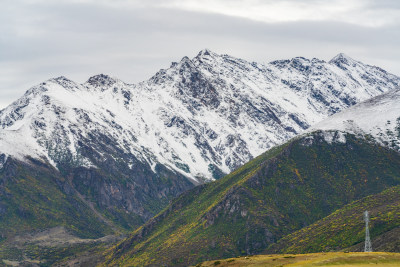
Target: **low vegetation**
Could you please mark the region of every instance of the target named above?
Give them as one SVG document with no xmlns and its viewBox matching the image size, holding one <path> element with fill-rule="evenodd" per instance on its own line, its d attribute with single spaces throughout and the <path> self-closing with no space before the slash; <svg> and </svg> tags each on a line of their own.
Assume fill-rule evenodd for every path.
<svg viewBox="0 0 400 267">
<path fill-rule="evenodd" d="M 350 253 L 338 252 L 333 252 L 329 253 L 298 254 L 292 255 L 278 254 L 268 255 L 260 255 L 249 257 L 243 257 L 232 259 L 219 260 L 219 266 L 223 267 L 228 266 L 234 267 L 245 266 L 250 266 L 254 267 L 261 266 L 265 267 L 292 266 L 351 266 L 363 267 L 364 266 L 385 266 L 390 267 L 399 266 L 400 258 L 400 254 L 398 253 L 377 252 L 367 253 L 354 252 Z M 200 267 L 207 267 L 214 266 L 214 261 L 206 261 L 195 266 Z"/>
<path fill-rule="evenodd" d="M 126 240 L 107 252 L 105 265 L 162 265 L 185 266 L 209 260 L 262 253 L 269 246 L 283 237 L 315 222 L 327 216 L 336 210 L 351 202 L 400 184 L 400 155 L 396 152 L 376 145 L 350 135 L 346 135 L 347 142 L 326 142 L 322 134 L 314 133 L 313 135 L 293 140 L 262 155 L 225 177 L 215 182 L 195 188 L 177 198 L 164 211 L 137 230 Z M 382 226 L 382 231 L 391 227 Z"/>
<path fill-rule="evenodd" d="M 400 186 L 395 186 L 378 194 L 372 195 L 347 205 L 328 216 L 300 230 L 286 236 L 268 248 L 267 252 L 274 253 L 303 253 L 319 251 L 336 251 L 341 250 L 358 251 L 362 251 L 364 243 L 365 233 L 365 224 L 363 220 L 363 211 L 368 210 L 370 214 L 370 231 L 372 242 L 372 247 L 379 251 L 400 251 L 400 238 L 399 234 L 400 226 Z"/>
</svg>

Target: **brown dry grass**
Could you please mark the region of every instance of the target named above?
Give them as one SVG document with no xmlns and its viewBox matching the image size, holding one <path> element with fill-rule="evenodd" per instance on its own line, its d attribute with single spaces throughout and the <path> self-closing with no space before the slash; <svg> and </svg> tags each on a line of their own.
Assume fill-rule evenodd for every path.
<svg viewBox="0 0 400 267">
<path fill-rule="evenodd" d="M 232 267 L 247 266 L 257 267 L 258 266 L 272 266 L 270 267 L 279 266 L 355 266 L 359 267 L 366 266 L 385 266 L 389 267 L 400 266 L 400 253 L 374 252 L 369 253 L 357 252 L 352 252 L 348 253 L 344 252 L 330 252 L 328 253 L 294 254 L 259 255 L 255 256 L 235 258 L 220 260 L 209 261 L 196 266 L 215 266 L 222 267 L 228 266 Z"/>
</svg>

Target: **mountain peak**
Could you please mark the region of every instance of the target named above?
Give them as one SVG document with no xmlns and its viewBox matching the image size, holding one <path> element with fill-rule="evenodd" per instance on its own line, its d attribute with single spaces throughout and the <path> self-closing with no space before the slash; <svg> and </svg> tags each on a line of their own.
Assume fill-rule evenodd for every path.
<svg viewBox="0 0 400 267">
<path fill-rule="evenodd" d="M 46 85 L 48 83 L 53 83 L 59 85 L 64 88 L 68 90 L 73 91 L 78 87 L 78 84 L 73 81 L 69 79 L 64 76 L 58 76 L 60 77 L 52 78 L 43 83 L 42 85 Z"/>
<path fill-rule="evenodd" d="M 103 74 L 99 74 L 91 77 L 90 77 L 86 83 L 91 85 L 92 86 L 97 88 L 101 88 L 105 89 L 113 85 L 118 81 L 108 75 Z"/>
<path fill-rule="evenodd" d="M 191 62 L 191 60 L 186 56 L 185 56 L 181 59 L 180 63 Z"/>
<path fill-rule="evenodd" d="M 202 50 L 198 53 L 197 57 L 208 56 L 215 56 L 219 55 L 206 48 Z"/>
<path fill-rule="evenodd" d="M 193 62 L 189 57 L 185 56 L 184 56 L 178 64 L 175 65 L 178 66 L 178 69 L 182 69 L 182 68 L 186 69 L 187 68 L 191 69 L 195 67 Z"/>
<path fill-rule="evenodd" d="M 329 62 L 329 63 L 339 65 L 339 64 L 341 65 L 343 64 L 348 65 L 352 63 L 355 63 L 356 61 L 350 57 L 343 53 L 339 53 L 339 54 L 332 58 Z"/>
<path fill-rule="evenodd" d="M 52 78 L 47 81 L 49 82 L 53 82 L 63 85 L 65 83 L 73 83 L 73 81 L 69 79 L 64 76 L 60 76 L 58 77 Z"/>
</svg>

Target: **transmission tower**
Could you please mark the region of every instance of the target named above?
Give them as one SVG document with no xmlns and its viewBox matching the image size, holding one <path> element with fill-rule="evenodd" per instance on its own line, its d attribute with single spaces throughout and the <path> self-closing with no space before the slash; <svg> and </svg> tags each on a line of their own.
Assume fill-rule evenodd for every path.
<svg viewBox="0 0 400 267">
<path fill-rule="evenodd" d="M 372 252 L 372 247 L 370 238 L 369 227 L 369 213 L 370 212 L 366 211 L 364 213 L 364 220 L 366 224 L 365 237 L 365 243 L 364 252 Z"/>
</svg>

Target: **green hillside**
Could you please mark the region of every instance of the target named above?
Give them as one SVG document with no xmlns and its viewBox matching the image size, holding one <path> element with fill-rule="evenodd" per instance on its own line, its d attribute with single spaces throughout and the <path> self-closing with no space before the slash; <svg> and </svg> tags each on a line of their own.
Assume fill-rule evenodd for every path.
<svg viewBox="0 0 400 267">
<path fill-rule="evenodd" d="M 52 229 L 56 228 L 63 229 L 69 233 L 69 238 L 80 239 L 95 239 L 115 233 L 114 226 L 101 219 L 95 212 L 88 208 L 87 204 L 71 192 L 67 194 L 61 190 L 60 185 L 67 182 L 56 170 L 39 162 L 33 161 L 28 164 L 9 159 L 4 167 L 0 171 L 0 266 L 5 263 L 1 260 L 10 261 L 16 263 L 27 259 L 33 259 L 39 262 L 51 262 L 52 259 L 56 260 L 73 253 L 84 247 L 88 247 L 88 244 L 76 244 L 77 250 L 69 246 L 66 241 L 64 245 L 51 245 L 41 246 L 34 242 L 29 242 L 30 234 L 40 233 L 46 229 Z M 41 235 L 42 239 L 47 236 Z M 45 257 L 47 261 L 42 261 Z"/>
<path fill-rule="evenodd" d="M 49 265 L 53 262 L 81 251 L 95 247 L 109 246 L 110 242 L 120 239 L 119 236 L 135 229 L 167 205 L 169 200 L 180 192 L 193 186 L 188 179 L 157 166 L 159 174 L 155 175 L 149 168 L 142 167 L 133 172 L 126 165 L 113 161 L 109 161 L 97 168 L 67 167 L 56 169 L 49 164 L 30 158 L 25 163 L 9 157 L 0 170 L 0 267 L 5 259 L 17 263 L 29 260 Z M 139 185 L 144 185 L 142 190 Z"/>
<path fill-rule="evenodd" d="M 66 179 L 59 175 L 57 171 L 46 165 L 34 161 L 29 164 L 23 163 L 10 159 L 0 171 L 0 232 L 3 239 L 9 238 L 17 234 L 59 226 L 63 226 L 70 230 L 73 234 L 82 238 L 97 238 L 114 232 L 111 227 L 99 219 L 94 212 L 89 209 L 84 202 L 73 193 L 67 194 L 61 190 L 60 185 L 64 183 Z"/>
<path fill-rule="evenodd" d="M 363 212 L 367 209 L 370 213 L 370 232 L 373 250 L 382 251 L 387 251 L 400 252 L 400 238 L 399 234 L 400 226 L 400 187 L 396 186 L 386 190 L 381 193 L 369 196 L 345 206 L 326 217 L 312 224 L 281 239 L 267 250 L 268 253 L 304 253 L 320 251 L 342 250 L 345 249 L 352 251 L 363 251 L 365 235 L 365 224 L 363 220 Z"/>
<path fill-rule="evenodd" d="M 400 183 L 400 157 L 398 153 L 357 138 L 351 135 L 346 135 L 346 142 L 327 142 L 320 132 L 312 135 L 293 140 L 262 155 L 230 174 L 215 182 L 194 188 L 179 197 L 161 213 L 134 232 L 129 238 L 107 252 L 105 265 L 155 265 L 183 266 L 208 260 L 263 252 L 270 245 L 286 235 L 311 224 L 353 201 L 382 191 Z"/>
</svg>

